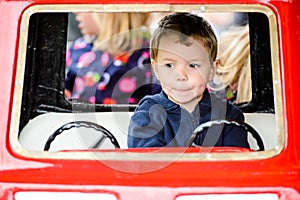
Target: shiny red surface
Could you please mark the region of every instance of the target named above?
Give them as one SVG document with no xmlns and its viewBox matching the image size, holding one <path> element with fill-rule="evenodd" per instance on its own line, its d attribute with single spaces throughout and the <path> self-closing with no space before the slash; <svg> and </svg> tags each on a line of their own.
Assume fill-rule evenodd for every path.
<svg viewBox="0 0 300 200">
<path fill-rule="evenodd" d="M 86 1 L 76 0 L 63 0 L 19 1 L 1 0 L 0 5 L 0 95 L 1 112 L 0 121 L 0 199 L 13 199 L 13 193 L 17 191 L 37 190 L 58 191 L 108 192 L 114 194 L 120 199 L 172 199 L 181 194 L 226 193 L 260 193 L 269 192 L 279 194 L 280 199 L 299 199 L 300 187 L 300 144 L 300 127 L 297 123 L 300 118 L 299 100 L 300 96 L 299 78 L 300 70 L 299 64 L 300 48 L 300 0 L 281 1 L 243 0 L 205 0 L 201 1 L 189 0 L 146 1 L 120 0 L 111 1 L 107 0 L 93 0 L 88 3 L 189 3 L 193 4 L 208 3 L 226 4 L 231 3 L 250 3 L 266 5 L 272 9 L 278 18 L 280 62 L 282 85 L 286 140 L 286 146 L 279 155 L 268 159 L 240 161 L 204 161 L 174 162 L 158 170 L 146 173 L 128 173 L 115 170 L 99 161 L 65 160 L 37 160 L 26 158 L 16 154 L 11 150 L 9 142 L 9 130 L 11 115 L 16 64 L 19 36 L 19 24 L 22 13 L 27 7 L 37 4 L 68 3 L 86 3 Z M 128 161 L 109 161 L 111 165 L 132 169 L 145 168 L 149 166 L 159 166 L 165 164 L 161 162 Z"/>
</svg>

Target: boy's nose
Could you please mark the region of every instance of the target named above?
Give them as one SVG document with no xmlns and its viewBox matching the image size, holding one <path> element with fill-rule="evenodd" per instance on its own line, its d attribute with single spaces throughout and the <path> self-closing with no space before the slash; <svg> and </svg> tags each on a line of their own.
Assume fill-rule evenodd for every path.
<svg viewBox="0 0 300 200">
<path fill-rule="evenodd" d="M 176 76 L 177 80 L 187 80 L 187 71 L 185 67 L 183 66 L 179 66 L 181 67 L 177 67 L 176 70 Z"/>
</svg>

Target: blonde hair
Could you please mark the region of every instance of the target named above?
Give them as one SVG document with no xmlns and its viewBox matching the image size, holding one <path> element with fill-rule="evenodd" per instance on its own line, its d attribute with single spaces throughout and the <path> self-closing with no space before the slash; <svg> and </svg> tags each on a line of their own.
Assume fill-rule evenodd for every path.
<svg viewBox="0 0 300 200">
<path fill-rule="evenodd" d="M 117 55 L 121 54 L 125 52 L 130 52 L 134 50 L 138 49 L 142 47 L 143 39 L 145 38 L 145 34 L 147 35 L 146 37 L 150 37 L 150 34 L 145 30 L 148 24 L 149 20 L 149 13 L 94 13 L 93 17 L 98 27 L 99 31 L 98 35 L 94 42 L 94 50 L 100 50 L 105 51 L 113 55 Z M 143 31 L 139 29 L 144 27 L 145 28 Z"/>
<path fill-rule="evenodd" d="M 219 66 L 217 67 L 216 76 L 220 78 L 223 85 L 210 89 L 214 90 L 220 90 L 237 83 L 237 95 L 235 104 L 236 103 L 250 102 L 252 95 L 251 75 L 250 56 L 249 31 L 249 26 L 244 26 L 242 27 L 233 27 L 229 30 L 222 33 L 220 37 L 218 49 L 218 56 Z"/>
</svg>

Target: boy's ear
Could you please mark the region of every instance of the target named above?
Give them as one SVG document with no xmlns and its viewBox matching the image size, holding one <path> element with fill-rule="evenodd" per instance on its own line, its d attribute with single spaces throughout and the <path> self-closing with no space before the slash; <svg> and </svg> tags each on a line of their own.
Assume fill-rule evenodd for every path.
<svg viewBox="0 0 300 200">
<path fill-rule="evenodd" d="M 219 64 L 219 61 L 217 60 L 215 61 L 214 61 L 210 70 L 209 80 L 210 82 L 213 78 L 216 72 L 216 70 Z"/>
<path fill-rule="evenodd" d="M 151 61 L 151 66 L 156 77 L 159 82 L 159 78 L 157 70 L 157 66 L 154 60 L 152 58 Z"/>
</svg>

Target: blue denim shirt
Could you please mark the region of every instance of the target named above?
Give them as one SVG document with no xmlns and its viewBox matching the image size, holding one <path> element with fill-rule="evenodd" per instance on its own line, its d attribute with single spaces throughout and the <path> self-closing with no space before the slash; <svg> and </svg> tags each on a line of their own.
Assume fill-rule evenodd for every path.
<svg viewBox="0 0 300 200">
<path fill-rule="evenodd" d="M 134 113 L 130 121 L 128 132 L 128 148 L 141 147 L 162 147 L 166 146 L 175 147 L 181 147 L 185 146 L 190 136 L 196 127 L 205 122 L 216 119 L 232 119 L 240 121 L 244 121 L 244 115 L 237 107 L 227 102 L 217 98 L 214 94 L 210 94 L 206 89 L 203 95 L 203 97 L 191 114 L 186 110 L 168 99 L 166 95 L 163 91 L 159 94 L 146 96 L 141 100 Z M 247 133 L 243 128 L 226 124 L 217 131 L 219 129 L 211 129 L 215 131 L 210 131 L 211 128 L 207 129 L 196 139 L 195 144 L 203 146 L 225 146 L 249 148 L 249 145 L 247 141 Z"/>
</svg>

